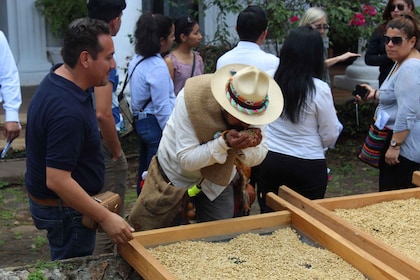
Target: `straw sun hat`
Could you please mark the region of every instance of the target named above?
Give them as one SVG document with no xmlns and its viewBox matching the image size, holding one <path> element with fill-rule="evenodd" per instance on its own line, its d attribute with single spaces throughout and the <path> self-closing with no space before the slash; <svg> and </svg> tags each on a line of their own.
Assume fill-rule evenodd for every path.
<svg viewBox="0 0 420 280">
<path fill-rule="evenodd" d="M 232 116 L 245 123 L 253 125 L 263 125 L 274 121 L 279 117 L 283 109 L 283 96 L 280 88 L 273 78 L 272 78 L 264 72 L 253 66 L 242 64 L 231 64 L 223 67 L 215 72 L 211 80 L 211 88 L 213 96 L 222 107 Z"/>
</svg>

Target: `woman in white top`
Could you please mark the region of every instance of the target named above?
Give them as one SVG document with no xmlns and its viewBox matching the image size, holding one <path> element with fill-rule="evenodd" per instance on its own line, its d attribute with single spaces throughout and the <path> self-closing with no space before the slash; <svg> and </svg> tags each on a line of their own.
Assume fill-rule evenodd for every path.
<svg viewBox="0 0 420 280">
<path fill-rule="evenodd" d="M 337 118 L 330 89 L 327 83 L 321 80 L 324 71 L 323 44 L 321 36 L 317 30 L 309 26 L 301 26 L 292 31 L 285 41 L 280 53 L 280 64 L 274 77 L 282 90 L 284 98 L 284 109 L 282 114 L 278 119 L 267 126 L 267 144 L 269 151 L 266 158 L 260 166 L 260 172 L 257 183 L 259 194 L 260 192 L 259 202 L 262 213 L 272 211 L 265 205 L 265 195 L 269 192 L 277 193 L 279 186 L 286 185 L 306 197 L 312 199 L 324 198 L 327 182 L 327 167 L 324 153 L 324 149 L 334 145 L 339 134 L 339 122 Z"/>
</svg>

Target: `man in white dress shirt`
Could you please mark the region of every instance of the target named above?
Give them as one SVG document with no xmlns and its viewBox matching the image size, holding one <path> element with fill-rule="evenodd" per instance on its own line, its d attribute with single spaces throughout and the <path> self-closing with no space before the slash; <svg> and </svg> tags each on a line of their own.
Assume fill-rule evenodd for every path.
<svg viewBox="0 0 420 280">
<path fill-rule="evenodd" d="M 19 121 L 19 116 L 18 111 L 21 104 L 21 93 L 19 75 L 15 61 L 6 38 L 0 30 L 0 103 L 3 103 L 3 107 L 5 112 L 5 121 L 3 134 L 6 141 L 11 141 L 20 135 L 21 127 Z"/>
<path fill-rule="evenodd" d="M 275 55 L 264 52 L 260 47 L 264 42 L 268 32 L 267 27 L 268 23 L 265 11 L 261 7 L 250 5 L 238 15 L 236 29 L 240 40 L 235 48 L 227 52 L 218 59 L 216 67 L 216 70 L 226 65 L 239 63 L 251 65 L 256 67 L 273 77 L 276 70 L 277 70 L 279 63 L 279 58 Z"/>
</svg>

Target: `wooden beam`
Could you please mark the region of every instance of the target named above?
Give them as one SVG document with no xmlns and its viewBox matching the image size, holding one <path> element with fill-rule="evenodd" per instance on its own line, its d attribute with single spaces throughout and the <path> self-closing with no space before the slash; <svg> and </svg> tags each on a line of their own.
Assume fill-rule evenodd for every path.
<svg viewBox="0 0 420 280">
<path fill-rule="evenodd" d="M 276 200 L 283 208 L 285 204 L 292 213 L 299 213 L 299 217 L 305 213 L 314 219 L 320 222 L 359 248 L 361 248 L 368 254 L 372 255 L 380 261 L 387 264 L 393 269 L 399 272 L 409 279 L 418 279 L 420 272 L 420 265 L 412 260 L 408 258 L 382 242 L 376 240 L 369 235 L 333 213 L 317 203 L 302 196 L 285 186 L 280 186 L 278 196 L 270 193 L 270 198 L 267 204 L 272 207 Z M 292 223 L 295 216 L 294 214 L 292 217 Z"/>
</svg>

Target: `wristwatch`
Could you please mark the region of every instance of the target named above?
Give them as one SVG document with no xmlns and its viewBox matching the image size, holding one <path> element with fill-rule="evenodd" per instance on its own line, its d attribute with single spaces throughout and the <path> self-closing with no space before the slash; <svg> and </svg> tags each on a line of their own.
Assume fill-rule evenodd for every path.
<svg viewBox="0 0 420 280">
<path fill-rule="evenodd" d="M 394 147 L 401 146 L 401 143 L 398 143 L 395 139 L 391 139 L 390 144 L 391 147 Z"/>
</svg>

